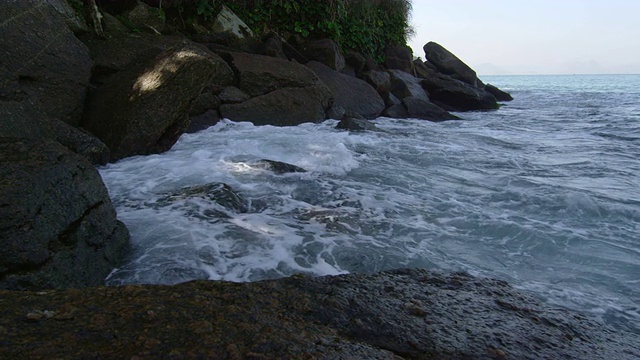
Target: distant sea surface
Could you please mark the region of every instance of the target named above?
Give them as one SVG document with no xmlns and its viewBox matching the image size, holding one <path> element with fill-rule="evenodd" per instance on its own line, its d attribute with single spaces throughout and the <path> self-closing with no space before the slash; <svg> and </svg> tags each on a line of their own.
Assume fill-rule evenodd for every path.
<svg viewBox="0 0 640 360">
<path fill-rule="evenodd" d="M 228 280 L 241 282 L 284 277 L 296 273 L 331 275 L 351 272 L 368 273 L 407 266 L 446 271 L 465 271 L 475 275 L 504 279 L 517 287 L 533 293 L 553 305 L 578 310 L 621 329 L 640 334 L 640 75 L 576 75 L 572 76 L 486 76 L 481 79 L 508 91 L 516 98 L 496 111 L 457 114 L 465 120 L 440 123 L 411 119 L 378 118 L 374 123 L 386 132 L 349 133 L 335 130 L 336 120 L 284 128 L 224 121 L 198 134 L 183 135 L 171 151 L 158 155 L 128 158 L 100 169 L 121 219 L 131 231 L 133 248 L 129 258 L 107 278 L 110 284 L 147 283 L 171 284 L 194 279 Z M 248 200 L 250 212 L 238 213 L 202 197 L 167 197 L 183 188 L 214 182 L 225 182 Z M 254 165 L 262 158 L 298 165 L 310 172 L 278 175 Z"/>
</svg>

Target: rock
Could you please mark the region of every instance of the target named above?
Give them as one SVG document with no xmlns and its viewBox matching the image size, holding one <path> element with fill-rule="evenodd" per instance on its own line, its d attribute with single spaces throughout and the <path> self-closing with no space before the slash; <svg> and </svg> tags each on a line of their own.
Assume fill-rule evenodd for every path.
<svg viewBox="0 0 640 360">
<path fill-rule="evenodd" d="M 297 166 L 283 162 L 265 159 L 261 159 L 255 163 L 255 166 L 267 170 L 274 172 L 276 174 L 280 175 L 288 173 L 304 173 L 308 171 Z"/>
<path fill-rule="evenodd" d="M 160 9 L 152 7 L 142 2 L 137 2 L 133 8 L 125 12 L 121 15 L 126 21 L 127 25 L 131 26 L 133 30 L 143 31 L 158 35 L 167 32 L 164 19 L 161 14 Z"/>
<path fill-rule="evenodd" d="M 204 87 L 212 83 L 227 84 L 234 80 L 232 72 L 227 63 L 218 56 L 194 44 L 188 44 L 169 50 L 161 54 L 152 61 L 133 66 L 106 79 L 105 84 L 91 94 L 85 112 L 83 126 L 98 137 L 111 149 L 112 161 L 129 156 L 156 153 L 168 150 L 189 125 L 189 116 L 190 104 L 201 92 Z"/>
<path fill-rule="evenodd" d="M 429 92 L 431 101 L 440 105 L 444 108 L 450 111 L 494 110 L 499 107 L 495 97 L 483 89 L 477 88 L 448 76 L 440 74 L 434 74 L 422 80 L 422 86 Z"/>
<path fill-rule="evenodd" d="M 109 150 L 107 146 L 89 133 L 56 119 L 49 118 L 40 107 L 28 101 L 0 101 L 0 133 L 4 137 L 45 140 L 46 139 L 56 141 L 78 154 L 83 156 L 93 164 L 106 164 L 109 159 Z"/>
<path fill-rule="evenodd" d="M 222 5 L 221 10 L 213 21 L 210 27 L 213 33 L 225 33 L 233 36 L 237 42 L 242 42 L 254 37 L 254 35 L 250 28 L 232 11 L 224 5 Z"/>
<path fill-rule="evenodd" d="M 189 126 L 185 129 L 184 133 L 194 133 L 208 128 L 218 123 L 220 119 L 220 117 L 217 110 L 208 110 L 201 114 L 192 117 L 191 116 Z"/>
<path fill-rule="evenodd" d="M 336 129 L 354 131 L 382 131 L 378 128 L 371 122 L 365 118 L 356 114 L 348 114 L 343 117 L 341 121 L 337 124 Z"/>
<path fill-rule="evenodd" d="M 426 63 L 420 60 L 421 59 L 418 59 L 414 60 L 414 69 L 416 73 L 416 77 L 421 78 L 426 78 L 433 75 L 434 74 L 439 73 L 437 70 L 430 67 L 425 64 Z"/>
<path fill-rule="evenodd" d="M 108 193 L 97 172 L 89 162 L 53 141 L 3 138 L 0 143 L 0 245 L 3 250 L 0 255 L 0 289 L 31 289 L 81 287 L 101 285 L 128 248 L 128 230 L 118 221 Z"/>
<path fill-rule="evenodd" d="M 221 103 L 240 103 L 250 99 L 250 96 L 245 93 L 241 90 L 237 88 L 232 86 L 224 87 L 218 97 Z"/>
<path fill-rule="evenodd" d="M 86 22 L 83 17 L 72 8 L 67 0 L 46 0 L 46 2 L 58 12 L 62 17 L 71 30 L 76 34 L 80 34 L 89 32 L 90 30 Z"/>
<path fill-rule="evenodd" d="M 310 60 L 319 62 L 340 73 L 345 67 L 345 59 L 341 52 L 340 48 L 336 42 L 330 39 L 321 39 L 306 43 L 304 47 L 304 55 Z"/>
<path fill-rule="evenodd" d="M 76 126 L 80 119 L 93 64 L 89 56 L 88 49 L 76 38 L 67 25 L 63 17 L 47 1 L 25 0 L 23 1 L 3 1 L 0 13 L 0 49 L 5 49 L 0 57 L 0 101 L 26 102 L 41 109 L 47 117 L 60 120 Z"/>
<path fill-rule="evenodd" d="M 330 92 L 324 85 L 320 84 L 322 86 L 289 87 L 276 90 L 265 95 L 259 96 L 238 104 L 223 104 L 220 109 L 222 117 L 237 121 L 249 121 L 256 125 L 295 126 L 307 122 L 318 122 L 324 120 L 326 111 L 329 107 L 331 96 Z"/>
<path fill-rule="evenodd" d="M 428 102 L 430 98 L 421 85 L 421 80 L 412 75 L 400 70 L 388 70 L 391 77 L 391 85 L 390 92 L 398 98 L 402 99 L 406 97 L 412 97 L 421 99 Z"/>
<path fill-rule="evenodd" d="M 457 116 L 453 115 L 432 103 L 419 98 L 411 97 L 407 97 L 402 100 L 407 110 L 409 118 L 414 118 L 427 120 L 436 122 L 448 120 L 454 120 L 459 119 Z"/>
<path fill-rule="evenodd" d="M 283 41 L 278 34 L 274 33 L 269 33 L 263 42 L 264 49 L 263 50 L 264 55 L 272 57 L 284 59 L 288 59 L 283 49 Z"/>
<path fill-rule="evenodd" d="M 405 72 L 414 75 L 413 53 L 411 48 L 407 46 L 393 45 L 389 45 L 385 50 L 385 64 L 388 69 L 394 69 L 401 70 Z"/>
<path fill-rule="evenodd" d="M 46 357 L 51 358 L 162 358 L 170 354 L 188 354 L 192 358 L 335 359 L 632 359 L 640 357 L 640 347 L 637 334 L 615 331 L 581 314 L 553 307 L 526 293 L 515 289 L 503 281 L 474 277 L 461 273 L 445 274 L 416 269 L 389 271 L 373 275 L 355 274 L 330 277 L 295 276 L 283 279 L 246 283 L 193 281 L 172 286 L 135 285 L 49 292 L 45 293 L 0 291 L 0 329 L 4 329 L 0 350 L 0 357 L 9 359 Z M 72 320 L 55 321 L 65 309 L 75 309 Z M 21 322 L 29 312 L 40 314 L 37 324 Z M 69 340 L 78 337 L 81 323 L 82 346 L 69 346 Z M 51 311 L 52 319 L 46 319 L 45 310 Z M 192 336 L 196 332 L 207 336 Z"/>
<path fill-rule="evenodd" d="M 494 96 L 495 96 L 498 101 L 512 101 L 513 97 L 508 93 L 503 91 L 496 87 L 490 84 L 486 84 L 484 88 L 485 90 Z"/>
<path fill-rule="evenodd" d="M 205 90 L 200 94 L 192 101 L 191 106 L 189 112 L 189 116 L 196 116 L 204 113 L 208 111 L 213 110 L 217 111 L 221 104 L 221 100 L 215 95 L 210 91 Z"/>
<path fill-rule="evenodd" d="M 425 53 L 425 55 L 429 63 L 434 65 L 442 74 L 451 75 L 457 77 L 462 81 L 472 86 L 476 86 L 477 77 L 476 72 L 453 54 L 440 45 L 434 42 L 430 42 L 423 46 Z"/>
<path fill-rule="evenodd" d="M 204 185 L 188 187 L 179 190 L 166 196 L 159 198 L 156 203 L 157 207 L 169 206 L 173 205 L 176 201 L 192 199 L 203 199 L 217 204 L 226 209 L 239 213 L 244 213 L 249 212 L 248 201 L 235 191 L 229 185 L 222 183 L 211 183 Z"/>
<path fill-rule="evenodd" d="M 227 61 L 231 64 L 239 79 L 237 87 L 252 97 L 264 95 L 273 91 L 285 88 L 308 87 L 308 86 L 319 87 L 324 86 L 315 74 L 305 66 L 297 63 L 267 56 L 244 53 L 236 53 L 232 52 L 223 55 Z"/>
<path fill-rule="evenodd" d="M 395 104 L 390 106 L 386 109 L 385 110 L 382 115 L 386 117 L 400 119 L 404 119 L 409 117 L 409 113 L 405 105 L 401 103 L 397 104 Z"/>
<path fill-rule="evenodd" d="M 355 113 L 368 118 L 375 118 L 385 109 L 384 102 L 376 90 L 364 81 L 338 72 L 318 62 L 310 61 L 307 65 L 322 81 L 329 88 L 333 94 L 334 104 L 344 108 L 347 113 Z"/>
<path fill-rule="evenodd" d="M 391 86 L 391 77 L 389 73 L 380 71 L 372 70 L 364 73 L 362 79 L 366 81 L 369 84 L 384 98 L 384 95 L 389 93 Z"/>
<path fill-rule="evenodd" d="M 366 65 L 366 58 L 361 54 L 357 52 L 353 51 L 348 51 L 345 55 L 345 63 L 351 66 L 354 70 L 357 75 L 363 72 Z"/>
</svg>

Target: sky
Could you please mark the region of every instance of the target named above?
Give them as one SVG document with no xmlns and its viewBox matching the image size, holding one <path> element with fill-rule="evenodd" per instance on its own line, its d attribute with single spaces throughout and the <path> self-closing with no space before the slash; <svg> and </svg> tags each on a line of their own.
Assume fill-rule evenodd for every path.
<svg viewBox="0 0 640 360">
<path fill-rule="evenodd" d="M 412 24 L 416 34 L 409 42 L 415 55 L 424 59 L 423 45 L 430 41 L 435 41 L 446 48 L 482 75 L 505 74 L 590 74 L 631 73 L 640 74 L 640 0 L 413 0 Z"/>
</svg>

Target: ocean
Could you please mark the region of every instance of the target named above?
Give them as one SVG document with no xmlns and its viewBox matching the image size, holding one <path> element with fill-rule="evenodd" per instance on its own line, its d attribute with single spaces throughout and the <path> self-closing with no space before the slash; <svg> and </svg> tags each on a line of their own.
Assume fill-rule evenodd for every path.
<svg viewBox="0 0 640 360">
<path fill-rule="evenodd" d="M 106 280 L 111 285 L 138 283 L 171 284 L 197 279 L 243 282 L 284 277 L 298 273 L 329 275 L 348 273 L 371 273 L 394 268 L 414 267 L 442 271 L 464 271 L 474 275 L 503 279 L 553 305 L 580 311 L 615 327 L 640 334 L 640 75 L 561 75 L 555 76 L 486 76 L 481 79 L 508 91 L 516 98 L 496 111 L 457 113 L 464 120 L 435 123 L 423 120 L 379 118 L 374 122 L 383 132 L 352 133 L 335 130 L 336 120 L 283 128 L 224 120 L 207 130 L 182 136 L 172 150 L 162 154 L 129 158 L 99 168 L 121 219 L 132 233 L 132 250 L 128 257 Z M 248 212 L 236 212 L 205 197 L 171 196 L 184 188 L 218 182 L 227 184 L 246 200 Z M 261 159 L 280 161 L 303 167 L 307 173 L 277 174 L 255 165 Z"/>
</svg>

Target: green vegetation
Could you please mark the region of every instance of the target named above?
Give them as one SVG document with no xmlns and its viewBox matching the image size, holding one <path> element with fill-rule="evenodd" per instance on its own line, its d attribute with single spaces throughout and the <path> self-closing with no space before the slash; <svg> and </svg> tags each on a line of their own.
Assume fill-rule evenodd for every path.
<svg viewBox="0 0 640 360">
<path fill-rule="evenodd" d="M 184 13 L 194 13 L 206 20 L 219 12 L 220 5 L 224 4 L 234 11 L 258 35 L 272 30 L 282 34 L 290 33 L 299 35 L 306 39 L 330 38 L 338 42 L 344 50 L 354 50 L 369 56 L 379 62 L 384 61 L 384 48 L 388 45 L 405 45 L 412 32 L 409 22 L 411 7 L 411 0 L 261 0 L 163 0 L 160 4 L 156 1 L 147 1 L 162 6 L 178 7 Z"/>
<path fill-rule="evenodd" d="M 317 39 L 327 37 L 337 41 L 346 50 L 355 50 L 370 56 L 379 61 L 383 59 L 384 48 L 390 44 L 406 44 L 407 38 L 411 31 L 409 24 L 409 17 L 411 9 L 411 2 L 407 0 L 329 0 L 325 1 L 309 0 L 275 0 L 267 1 L 245 0 L 227 0 L 223 2 L 241 17 L 258 34 L 268 30 L 273 30 L 298 34 L 305 38 Z"/>
</svg>

